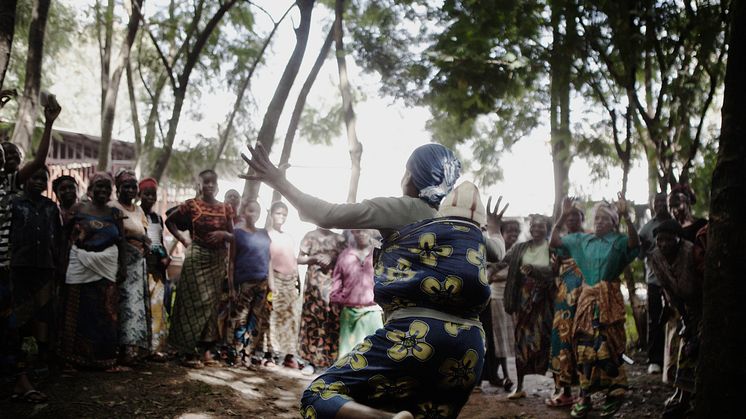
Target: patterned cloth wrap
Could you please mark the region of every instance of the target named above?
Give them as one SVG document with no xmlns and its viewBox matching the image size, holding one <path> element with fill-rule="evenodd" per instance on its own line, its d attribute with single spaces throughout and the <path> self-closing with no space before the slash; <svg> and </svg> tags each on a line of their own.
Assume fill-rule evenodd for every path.
<svg viewBox="0 0 746 419">
<path fill-rule="evenodd" d="M 485 349 L 485 337 L 477 316 L 489 302 L 490 290 L 487 281 L 484 238 L 478 227 L 470 222 L 456 218 L 437 218 L 408 225 L 385 241 L 375 266 L 375 301 L 384 308 L 387 321 L 382 329 L 369 336 L 309 385 L 303 395 L 301 413 L 306 418 L 333 418 L 345 402 L 353 400 L 365 405 L 389 411 L 409 410 L 417 417 L 440 418 L 455 418 L 467 400 L 482 371 Z"/>
</svg>

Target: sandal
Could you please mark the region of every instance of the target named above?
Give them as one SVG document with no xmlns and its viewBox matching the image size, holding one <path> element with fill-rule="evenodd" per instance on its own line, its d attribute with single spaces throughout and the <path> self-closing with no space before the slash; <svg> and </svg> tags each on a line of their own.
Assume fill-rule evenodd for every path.
<svg viewBox="0 0 746 419">
<path fill-rule="evenodd" d="M 502 386 L 505 391 L 508 392 L 512 390 L 514 384 L 510 379 L 506 377 L 503 381 L 503 382 Z"/>
<path fill-rule="evenodd" d="M 545 404 L 549 407 L 557 408 L 569 406 L 573 405 L 575 403 L 575 399 L 571 396 L 567 396 L 560 394 L 559 396 L 553 397 L 545 400 Z"/>
<path fill-rule="evenodd" d="M 599 417 L 611 417 L 619 411 L 622 406 L 622 399 L 613 397 L 608 397 L 608 395 L 603 405 L 602 410 Z"/>
<path fill-rule="evenodd" d="M 507 396 L 507 399 L 511 400 L 515 400 L 525 398 L 527 397 L 527 395 L 525 391 L 521 390 L 522 391 L 515 391 Z"/>
<path fill-rule="evenodd" d="M 571 417 L 576 418 L 586 418 L 590 410 L 592 410 L 592 403 L 585 403 L 581 401 L 574 404 L 572 408 L 570 413 Z"/>
<path fill-rule="evenodd" d="M 264 361 L 263 359 L 262 366 L 269 369 L 271 369 L 276 368 L 277 364 L 271 359 L 265 359 Z"/>
<path fill-rule="evenodd" d="M 13 393 L 11 397 L 12 401 L 29 403 L 34 404 L 40 404 L 48 402 L 48 396 L 41 392 L 35 389 L 31 389 L 23 393 Z"/>
</svg>

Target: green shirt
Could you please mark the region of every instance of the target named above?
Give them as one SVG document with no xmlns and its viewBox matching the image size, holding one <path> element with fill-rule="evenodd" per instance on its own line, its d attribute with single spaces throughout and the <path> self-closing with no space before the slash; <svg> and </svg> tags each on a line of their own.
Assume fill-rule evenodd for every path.
<svg viewBox="0 0 746 419">
<path fill-rule="evenodd" d="M 585 283 L 592 286 L 603 280 L 612 280 L 617 279 L 627 265 L 632 262 L 639 252 L 639 246 L 632 248 L 628 248 L 628 237 L 619 233 L 611 232 L 602 237 L 587 233 L 575 233 L 567 235 L 562 238 L 562 248 L 567 251 L 577 264 L 583 275 Z"/>
</svg>

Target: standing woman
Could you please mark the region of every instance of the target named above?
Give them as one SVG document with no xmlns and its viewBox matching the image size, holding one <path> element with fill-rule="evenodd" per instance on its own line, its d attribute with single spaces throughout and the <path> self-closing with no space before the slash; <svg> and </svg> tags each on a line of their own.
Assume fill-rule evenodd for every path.
<svg viewBox="0 0 746 419">
<path fill-rule="evenodd" d="M 150 245 L 146 255 L 147 279 L 150 314 L 151 344 L 153 353 L 152 360 L 163 360 L 168 329 L 165 305 L 168 280 L 166 274 L 166 269 L 171 261 L 164 244 L 163 239 L 164 222 L 162 217 L 153 209 L 158 197 L 157 189 L 158 185 L 156 180 L 152 178 L 146 178 L 139 182 L 138 187 L 142 210 L 147 219 L 147 235 Z"/>
<path fill-rule="evenodd" d="M 300 287 L 294 238 L 282 229 L 287 219 L 288 207 L 283 202 L 277 201 L 272 204 L 270 208 L 271 225 L 268 232 L 271 240 L 270 250 L 271 258 L 272 311 L 270 317 L 270 351 L 278 353 L 272 355 L 284 356 L 283 365 L 292 368 L 299 367 L 294 357 L 297 352 L 300 321 Z"/>
<path fill-rule="evenodd" d="M 233 243 L 233 215 L 231 207 L 218 201 L 215 197 L 218 190 L 218 175 L 212 170 L 208 169 L 199 173 L 199 197 L 187 200 L 167 217 L 166 226 L 176 239 L 185 246 L 186 252 L 179 283 L 179 288 L 174 305 L 174 313 L 169 332 L 169 344 L 185 356 L 184 366 L 200 368 L 204 365 L 199 359 L 200 352 L 204 361 L 213 362 L 211 350 L 218 338 L 217 327 L 217 310 L 220 293 L 226 278 L 232 283 L 232 270 L 226 271 L 226 243 Z M 179 229 L 180 225 L 191 225 L 190 235 L 185 237 Z"/>
<path fill-rule="evenodd" d="M 308 265 L 305 281 L 299 341 L 299 356 L 307 363 L 303 370 L 304 374 L 312 375 L 316 368 L 327 368 L 337 359 L 339 336 L 339 314 L 335 307 L 330 304 L 330 294 L 332 287 L 332 274 L 338 255 L 344 248 L 345 240 L 343 236 L 326 229 L 319 227 L 305 235 L 301 242 L 298 258 L 298 263 Z"/>
<path fill-rule="evenodd" d="M 52 189 L 54 192 L 59 204 L 59 211 L 62 219 L 62 223 L 65 224 L 70 218 L 70 211 L 72 207 L 78 200 L 77 193 L 78 183 L 72 176 L 66 175 L 61 175 L 52 181 Z"/>
<path fill-rule="evenodd" d="M 573 348 L 572 333 L 577 301 L 583 279 L 582 274 L 573 258 L 559 253 L 558 257 L 560 262 L 558 288 L 554 304 L 554 314 L 551 335 L 551 352 L 550 369 L 554 375 L 555 387 L 555 395 L 551 398 L 544 401 L 549 407 L 561 407 L 573 405 L 573 398 L 571 392 L 572 385 L 577 385 L 578 381 L 577 370 Z M 564 226 L 568 234 L 583 233 L 582 226 L 584 219 L 584 213 L 580 207 L 573 205 L 573 209 L 566 218 Z"/>
<path fill-rule="evenodd" d="M 138 186 L 135 174 L 133 170 L 121 169 L 114 178 L 117 191 L 117 200 L 108 202 L 109 206 L 120 210 L 124 216 L 123 223 L 125 241 L 123 245 L 127 267 L 126 279 L 119 286 L 119 335 L 120 343 L 123 347 L 122 362 L 126 365 L 135 364 L 140 357 L 149 353 L 151 346 L 150 311 L 145 254 L 151 244 L 147 234 L 148 221 L 141 207 L 136 205 L 134 201 L 138 194 Z"/>
<path fill-rule="evenodd" d="M 594 234 L 576 233 L 560 237 L 559 231 L 573 210 L 572 199 L 564 198 L 562 212 L 552 233 L 550 245 L 566 252 L 575 260 L 584 278 L 577 304 L 573 329 L 573 342 L 580 379 L 581 399 L 573 407 L 571 413 L 572 417 L 586 417 L 592 406 L 591 393 L 602 391 L 607 393 L 601 416 L 612 416 L 621 407 L 622 399 L 628 385 L 622 358 L 626 345 L 624 300 L 620 290 L 619 276 L 625 267 L 632 262 L 639 252 L 639 239 L 628 213 L 628 204 L 620 192 L 616 207 L 603 201 L 594 207 Z M 625 220 L 628 236 L 617 232 L 620 217 Z"/>
<path fill-rule="evenodd" d="M 126 265 L 124 261 L 124 234 L 121 210 L 107 206 L 112 192 L 113 180 L 109 174 L 100 172 L 93 175 L 90 181 L 90 200 L 75 204 L 71 209 L 70 221 L 64 226 L 72 243 L 66 275 L 61 325 L 60 357 L 69 364 L 115 371 L 127 370 L 117 366 L 119 300 L 117 283 L 123 282 L 126 277 Z"/>
<path fill-rule="evenodd" d="M 526 393 L 523 389 L 524 376 L 531 374 L 544 375 L 548 367 L 552 318 L 552 305 L 556 289 L 551 264 L 550 252 L 547 236 L 549 220 L 541 215 L 535 214 L 530 216 L 530 230 L 531 240 L 515 245 L 506 256 L 503 263 L 508 265 L 508 274 L 504 297 L 505 311 L 513 315 L 515 327 L 515 352 L 517 376 L 517 387 L 507 398 L 511 399 L 526 398 Z"/>
<path fill-rule="evenodd" d="M 333 284 L 330 296 L 330 301 L 341 306 L 339 327 L 340 331 L 338 358 L 348 354 L 353 347 L 362 342 L 364 338 L 383 326 L 381 308 L 374 302 L 373 259 L 373 246 L 371 232 L 367 230 L 351 230 L 353 241 L 338 257 L 332 277 Z"/>
</svg>

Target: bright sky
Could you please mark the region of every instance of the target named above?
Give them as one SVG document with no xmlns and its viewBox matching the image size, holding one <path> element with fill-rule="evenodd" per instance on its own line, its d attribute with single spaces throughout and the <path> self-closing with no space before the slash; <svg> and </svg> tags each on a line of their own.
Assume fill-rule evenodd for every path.
<svg viewBox="0 0 746 419">
<path fill-rule="evenodd" d="M 378 95 L 379 80 L 373 76 L 361 74 L 350 57 L 348 64 L 351 83 L 363 90 L 368 97 L 364 102 L 355 104 L 358 137 L 364 147 L 358 200 L 379 196 L 399 196 L 405 161 L 416 146 L 430 142 L 431 137 L 424 127 L 430 113 L 424 108 L 409 108 Z M 548 127 L 542 126 L 513 147 L 512 151 L 500 157 L 504 179 L 495 185 L 480 188 L 485 197 L 502 195 L 510 205 L 506 215 L 519 216 L 535 213 L 551 214 L 553 198 L 553 180 Z M 302 190 L 332 202 L 345 202 L 347 192 L 350 166 L 345 134 L 333 140 L 333 146 L 313 146 L 296 137 L 288 177 Z M 75 97 L 77 118 L 60 117 L 60 127 L 99 135 L 98 116 L 98 59 L 95 50 L 83 52 L 76 50 L 70 52 L 67 58 L 89 64 L 75 69 L 64 67 L 64 59 L 55 69 L 57 83 L 48 89 L 62 97 Z M 257 131 L 295 42 L 292 26 L 299 21 L 297 10 L 291 19 L 286 19 L 273 42 L 264 66 L 256 73 L 251 92 L 257 104 L 253 117 Z M 222 124 L 236 96 L 216 81 L 213 92 L 203 92 L 198 104 L 189 104 L 203 115 L 200 120 L 192 119 L 186 111 L 182 115 L 177 138 L 187 142 L 198 134 L 214 136 L 217 124 Z M 328 12 L 320 3 L 316 8 L 303 66 L 288 99 L 277 133 L 277 140 L 272 157 L 277 162 L 290 114 L 299 90 L 321 46 L 330 17 Z M 621 168 L 609 168 L 610 178 L 600 183 L 590 182 L 590 170 L 584 161 L 575 159 L 570 172 L 571 194 L 589 196 L 593 199 L 614 198 L 621 187 Z M 341 99 L 337 87 L 336 62 L 329 56 L 309 96 L 309 105 L 322 100 L 328 104 Z M 647 199 L 647 182 L 644 162 L 636 162 L 630 175 L 628 199 L 644 203 Z M 129 105 L 124 77 L 119 97 L 115 137 L 126 139 L 132 137 L 129 119 Z M 298 240 L 313 227 L 298 220 L 295 212 L 291 210 L 287 228 Z M 273 1 L 262 3 L 275 18 L 279 18 L 291 0 Z M 239 179 L 220 179 L 221 193 L 231 188 L 242 191 L 243 181 Z M 259 199 L 265 209 L 269 206 L 272 191 L 263 185 Z M 259 32 L 268 33 L 270 21 L 258 12 L 257 18 L 261 25 Z M 146 2 L 145 15 L 151 13 L 158 1 Z M 90 2 L 66 0 L 81 10 Z M 83 126 L 72 121 L 96 121 Z M 468 173 L 461 178 L 472 180 Z"/>
</svg>

